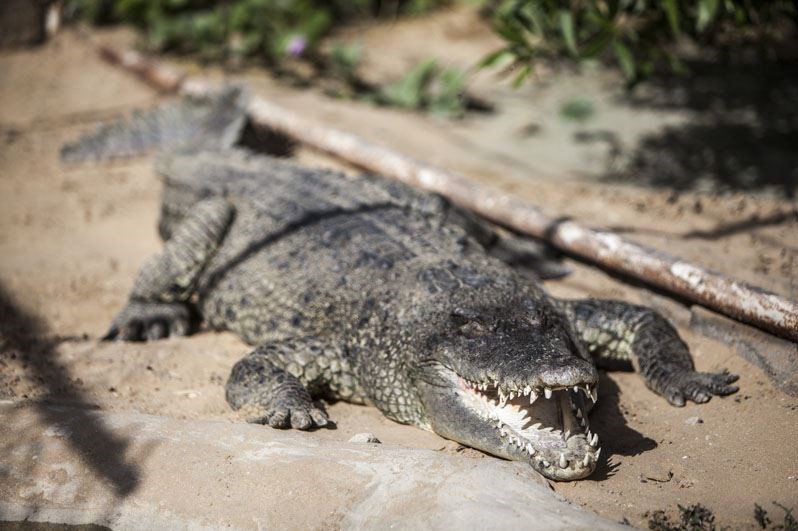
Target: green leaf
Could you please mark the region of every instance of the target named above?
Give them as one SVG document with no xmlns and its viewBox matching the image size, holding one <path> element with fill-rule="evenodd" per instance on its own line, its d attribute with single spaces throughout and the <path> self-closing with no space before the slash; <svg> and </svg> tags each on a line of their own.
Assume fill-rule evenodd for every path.
<svg viewBox="0 0 798 531">
<path fill-rule="evenodd" d="M 595 113 L 595 107 L 591 101 L 581 98 L 575 98 L 566 102 L 560 106 L 560 117 L 564 120 L 569 121 L 584 122 L 590 119 Z"/>
<path fill-rule="evenodd" d="M 582 48 L 581 57 L 586 59 L 595 57 L 605 51 L 615 37 L 614 33 L 610 30 L 605 30 L 590 39 Z"/>
<path fill-rule="evenodd" d="M 570 12 L 566 10 L 559 10 L 559 24 L 562 35 L 568 49 L 573 56 L 578 57 L 579 53 L 577 47 L 573 18 Z"/>
<path fill-rule="evenodd" d="M 478 68 L 486 68 L 495 66 L 513 59 L 514 55 L 510 49 L 506 48 L 502 48 L 484 57 L 478 64 Z"/>
<path fill-rule="evenodd" d="M 631 80 L 635 79 L 637 74 L 635 61 L 631 52 L 627 46 L 619 41 L 615 41 L 613 46 L 615 54 L 627 80 Z"/>
<path fill-rule="evenodd" d="M 519 88 L 533 72 L 533 68 L 531 64 L 526 64 L 522 66 L 519 72 L 514 79 L 512 84 L 513 88 Z"/>
<path fill-rule="evenodd" d="M 680 15 L 677 0 L 663 0 L 663 5 L 669 24 L 674 35 L 679 35 L 681 31 L 680 28 Z"/>
<path fill-rule="evenodd" d="M 418 109 L 423 107 L 430 83 L 440 70 L 435 59 L 429 59 L 419 63 L 412 69 L 400 80 L 385 87 L 382 91 L 380 96 L 382 101 L 390 105 L 410 109 Z"/>
<path fill-rule="evenodd" d="M 697 13 L 696 26 L 697 31 L 701 32 L 705 30 L 715 18 L 719 7 L 719 0 L 699 0 Z"/>
</svg>

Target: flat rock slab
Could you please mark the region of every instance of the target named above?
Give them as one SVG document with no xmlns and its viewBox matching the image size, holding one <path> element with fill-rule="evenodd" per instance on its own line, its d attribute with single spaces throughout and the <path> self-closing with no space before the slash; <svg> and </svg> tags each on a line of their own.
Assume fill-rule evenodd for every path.
<svg viewBox="0 0 798 531">
<path fill-rule="evenodd" d="M 526 465 L 491 459 L 471 459 L 425 450 L 320 440 L 312 434 L 281 431 L 246 424 L 185 420 L 134 413 L 110 412 L 36 403 L 6 401 L 0 407 L 0 520 L 106 525 L 116 529 L 167 528 L 171 529 L 370 528 L 423 529 L 457 528 L 492 529 L 619 529 L 623 527 L 570 504 L 551 492 L 543 480 Z"/>
</svg>

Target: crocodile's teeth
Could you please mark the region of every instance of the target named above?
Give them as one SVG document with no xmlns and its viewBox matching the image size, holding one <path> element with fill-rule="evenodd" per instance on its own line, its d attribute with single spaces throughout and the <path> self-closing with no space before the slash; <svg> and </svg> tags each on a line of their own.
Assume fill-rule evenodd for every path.
<svg viewBox="0 0 798 531">
<path fill-rule="evenodd" d="M 575 385 L 574 387 L 573 385 L 573 392 L 578 394 L 579 388 L 579 387 Z"/>
<path fill-rule="evenodd" d="M 546 399 L 550 399 L 552 396 L 552 391 L 550 388 L 546 387 L 545 389 L 544 387 L 544 394 Z"/>
<path fill-rule="evenodd" d="M 560 468 L 567 468 L 568 464 L 568 460 L 566 459 L 565 455 L 561 453 L 559 457 L 559 461 L 558 464 Z"/>
<path fill-rule="evenodd" d="M 530 386 L 526 386 L 523 391 L 524 396 L 528 396 L 529 395 L 531 391 L 531 387 Z"/>
<path fill-rule="evenodd" d="M 601 448 L 599 448 L 595 453 L 595 458 L 597 462 L 599 457 L 599 456 L 601 452 Z"/>
<path fill-rule="evenodd" d="M 544 460 L 541 462 L 542 466 L 546 468 L 550 466 L 552 464 L 549 461 L 545 460 Z"/>
<path fill-rule="evenodd" d="M 586 419 L 584 417 L 580 417 L 580 423 L 582 427 L 585 427 L 586 425 Z"/>
<path fill-rule="evenodd" d="M 563 438 L 567 441 L 568 437 L 569 439 L 570 434 L 570 430 L 566 430 L 563 436 Z"/>
<path fill-rule="evenodd" d="M 598 442 L 598 435 L 599 434 L 595 433 L 590 441 L 590 445 L 593 447 L 596 447 Z"/>
<path fill-rule="evenodd" d="M 578 419 L 582 419 L 583 417 L 583 415 L 581 409 L 577 408 L 576 411 L 576 416 Z"/>
<path fill-rule="evenodd" d="M 582 462 L 582 465 L 585 467 L 589 466 L 590 458 L 590 454 L 586 454 Z"/>
<path fill-rule="evenodd" d="M 530 392 L 529 399 L 530 405 L 534 403 L 537 399 L 539 395 L 533 390 L 531 391 Z"/>
<path fill-rule="evenodd" d="M 534 448 L 531 443 L 528 443 L 527 446 L 527 451 L 531 456 L 535 455 L 536 452 Z"/>
<path fill-rule="evenodd" d="M 511 391 L 509 394 L 509 400 L 513 400 L 515 397 L 515 393 Z"/>
<path fill-rule="evenodd" d="M 593 402 L 596 403 L 597 401 L 597 386 L 590 389 L 590 396 Z"/>
</svg>

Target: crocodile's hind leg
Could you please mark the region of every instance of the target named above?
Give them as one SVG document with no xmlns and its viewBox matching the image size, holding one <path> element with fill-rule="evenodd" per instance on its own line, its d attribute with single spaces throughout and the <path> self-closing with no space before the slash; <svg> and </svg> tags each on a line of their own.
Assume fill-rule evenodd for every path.
<svg viewBox="0 0 798 531">
<path fill-rule="evenodd" d="M 688 399 L 698 403 L 706 402 L 714 395 L 727 395 L 735 392 L 739 389 L 731 384 L 739 378 L 725 371 L 718 373 L 696 372 L 687 346 L 667 320 L 651 309 L 618 301 L 606 300 L 558 300 L 558 304 L 574 324 L 578 336 L 595 358 L 598 365 L 610 366 L 625 361 L 631 362 L 644 378 L 648 387 L 666 398 L 673 406 L 683 406 Z"/>
<path fill-rule="evenodd" d="M 328 422 L 326 413 L 322 407 L 314 405 L 311 395 L 331 394 L 339 397 L 358 400 L 359 391 L 338 349 L 326 346 L 311 338 L 300 338 L 265 344 L 237 362 L 233 368 L 226 386 L 226 399 L 233 409 L 245 408 L 249 422 L 267 424 L 275 428 L 292 428 L 304 430 L 325 426 Z"/>
<path fill-rule="evenodd" d="M 224 198 L 210 198 L 198 202 L 176 229 L 171 239 L 166 242 L 162 251 L 149 259 L 140 270 L 128 302 L 124 309 L 117 315 L 104 339 L 117 339 L 131 341 L 154 340 L 169 336 L 182 336 L 190 333 L 194 320 L 190 299 L 195 292 L 197 279 L 222 240 L 233 215 L 233 207 Z"/>
</svg>

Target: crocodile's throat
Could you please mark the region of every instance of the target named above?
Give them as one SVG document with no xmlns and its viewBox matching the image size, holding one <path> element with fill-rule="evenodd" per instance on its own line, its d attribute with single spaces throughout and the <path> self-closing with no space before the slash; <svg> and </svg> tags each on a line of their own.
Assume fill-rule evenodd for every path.
<svg viewBox="0 0 798 531">
<path fill-rule="evenodd" d="M 493 427 L 510 450 L 527 458 L 534 468 L 550 479 L 567 480 L 584 478 L 594 470 L 599 456 L 598 435 L 591 432 L 587 415 L 587 404 L 597 399 L 597 388 L 588 384 L 559 388 L 505 387 L 494 381 L 473 382 L 457 376 L 457 392 L 463 405 Z"/>
</svg>

